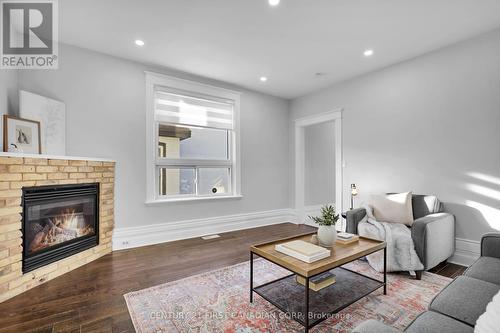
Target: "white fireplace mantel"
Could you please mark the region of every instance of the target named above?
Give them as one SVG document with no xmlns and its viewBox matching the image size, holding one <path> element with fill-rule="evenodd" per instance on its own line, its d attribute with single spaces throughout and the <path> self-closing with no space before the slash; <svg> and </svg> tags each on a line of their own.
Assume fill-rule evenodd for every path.
<svg viewBox="0 0 500 333">
<path fill-rule="evenodd" d="M 0 157 L 4 157 L 25 158 L 34 158 L 47 159 L 70 160 L 82 160 L 91 161 L 112 162 L 116 162 L 115 160 L 103 158 L 93 157 L 88 157 L 66 156 L 49 155 L 43 154 L 30 154 L 20 153 L 4 152 L 0 152 Z"/>
</svg>

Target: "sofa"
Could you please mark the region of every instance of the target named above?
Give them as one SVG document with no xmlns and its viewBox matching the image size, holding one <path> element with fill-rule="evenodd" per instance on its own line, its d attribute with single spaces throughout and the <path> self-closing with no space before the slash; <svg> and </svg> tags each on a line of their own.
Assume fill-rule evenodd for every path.
<svg viewBox="0 0 500 333">
<path fill-rule="evenodd" d="M 424 267 L 424 270 L 428 270 L 447 260 L 454 252 L 455 248 L 455 220 L 453 215 L 443 212 L 443 206 L 436 196 L 428 195 L 422 195 L 412 194 L 412 205 L 414 222 L 411 227 L 411 234 L 415 247 L 415 249 Z M 358 225 L 366 215 L 366 210 L 362 208 L 346 211 L 346 231 L 350 233 L 358 234 Z M 417 279 L 421 279 L 422 271 L 418 271 L 416 274 Z"/>
<path fill-rule="evenodd" d="M 405 333 L 429 333 L 433 332 L 446 333 L 472 333 L 477 320 L 486 310 L 487 305 L 500 290 L 500 233 L 491 233 L 483 236 L 481 242 L 481 257 L 471 265 L 462 276 L 456 278 L 435 297 L 429 306 L 428 310 L 420 315 L 405 329 Z M 401 333 L 402 331 L 388 326 L 375 320 L 369 320 L 359 324 L 352 333 Z"/>
</svg>

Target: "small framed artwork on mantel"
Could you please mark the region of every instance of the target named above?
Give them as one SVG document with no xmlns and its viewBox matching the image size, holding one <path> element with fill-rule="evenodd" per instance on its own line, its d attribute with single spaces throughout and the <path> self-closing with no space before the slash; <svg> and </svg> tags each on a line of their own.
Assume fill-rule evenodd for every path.
<svg viewBox="0 0 500 333">
<path fill-rule="evenodd" d="M 3 115 L 3 129 L 4 133 L 3 144 L 3 148 L 5 152 L 12 152 L 34 154 L 41 154 L 40 122 L 27 119 L 19 118 L 7 115 Z"/>
</svg>

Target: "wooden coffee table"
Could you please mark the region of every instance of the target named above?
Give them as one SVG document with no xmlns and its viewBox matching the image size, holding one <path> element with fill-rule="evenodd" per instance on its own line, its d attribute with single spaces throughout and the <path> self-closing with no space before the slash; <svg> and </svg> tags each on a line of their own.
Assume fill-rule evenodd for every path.
<svg viewBox="0 0 500 333">
<path fill-rule="evenodd" d="M 307 263 L 286 255 L 275 250 L 275 245 L 293 240 L 303 240 L 309 242 L 314 232 L 310 232 L 305 234 L 264 243 L 253 245 L 250 250 L 250 302 L 253 303 L 253 291 L 285 313 L 287 317 L 295 320 L 305 327 L 305 333 L 311 328 L 376 290 L 382 287 L 385 296 L 387 287 L 386 272 L 386 263 L 387 259 L 386 242 L 361 236 L 359 241 L 347 245 L 335 244 L 331 249 L 331 256 L 313 263 Z M 378 251 L 384 251 L 384 267 L 383 282 L 340 266 Z M 254 259 L 255 255 L 263 258 L 291 272 L 291 274 L 276 280 L 254 287 L 253 283 L 254 271 Z M 320 290 L 315 292 L 295 282 L 295 275 L 303 276 L 308 286 L 310 278 L 330 270 L 336 275 L 336 283 Z"/>
</svg>

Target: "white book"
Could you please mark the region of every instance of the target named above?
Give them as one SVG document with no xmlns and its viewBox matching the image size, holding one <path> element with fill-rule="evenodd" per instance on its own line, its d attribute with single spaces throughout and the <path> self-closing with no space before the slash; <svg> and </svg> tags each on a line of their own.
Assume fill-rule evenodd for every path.
<svg viewBox="0 0 500 333">
<path fill-rule="evenodd" d="M 275 246 L 275 250 L 305 262 L 310 263 L 329 257 L 331 253 L 330 250 L 325 249 L 324 251 L 319 253 L 312 256 L 308 256 L 306 255 L 292 250 L 279 244 Z"/>
<path fill-rule="evenodd" d="M 338 238 L 346 240 L 349 240 L 356 236 L 356 235 L 350 233 L 340 232 L 342 233 L 338 233 L 337 236 Z"/>
<path fill-rule="evenodd" d="M 311 257 L 321 253 L 325 253 L 326 249 L 320 246 L 301 240 L 294 240 L 289 242 L 281 243 L 280 245 L 291 250 L 305 255 Z"/>
</svg>

